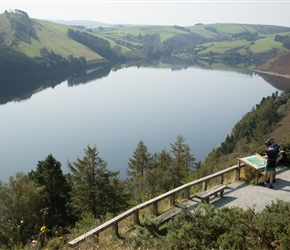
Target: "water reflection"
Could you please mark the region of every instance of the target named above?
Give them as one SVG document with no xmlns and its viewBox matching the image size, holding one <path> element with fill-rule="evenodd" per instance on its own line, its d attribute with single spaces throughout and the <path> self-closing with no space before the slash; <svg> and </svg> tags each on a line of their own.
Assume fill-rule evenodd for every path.
<svg viewBox="0 0 290 250">
<path fill-rule="evenodd" d="M 103 66 L 96 69 L 92 69 L 85 71 L 76 72 L 71 75 L 66 73 L 61 75 L 52 76 L 49 78 L 41 78 L 26 80 L 11 81 L 7 82 L 0 78 L 0 105 L 12 101 L 19 101 L 29 99 L 34 94 L 48 88 L 53 88 L 67 79 L 68 86 L 75 86 L 81 84 L 85 84 L 94 80 L 103 78 L 108 76 L 113 69 L 115 71 L 123 68 L 135 66 L 149 68 L 169 68 L 173 71 L 186 69 L 193 66 L 199 68 L 212 70 L 216 69 L 228 71 L 232 71 L 252 76 L 253 72 L 252 70 L 223 65 L 212 63 L 214 62 L 198 61 L 185 62 L 178 59 L 167 58 L 162 61 L 159 60 L 155 61 L 153 60 L 149 62 L 131 62 L 130 64 L 108 65 Z M 264 76 L 261 75 L 268 83 L 280 90 L 284 90 L 289 86 L 289 80 L 281 79 L 276 77 Z M 283 82 L 288 82 L 287 85 Z"/>
<path fill-rule="evenodd" d="M 34 94 L 48 88 L 53 88 L 62 82 L 66 80 L 68 76 L 67 74 L 62 74 L 64 75 L 57 75 L 53 77 L 49 78 L 41 78 L 26 80 L 18 80 L 6 82 L 4 80 L 0 81 L 0 104 L 4 104 L 11 101 L 20 101 L 28 99 Z"/>
<path fill-rule="evenodd" d="M 71 76 L 67 79 L 68 85 L 69 86 L 73 86 L 81 84 L 84 84 L 94 80 L 103 78 L 104 77 L 108 76 L 112 68 L 110 65 L 106 65 L 106 66 L 96 69 L 92 69 L 87 71 L 83 71 L 75 74 Z"/>
<path fill-rule="evenodd" d="M 20 101 L 28 99 L 32 97 L 32 95 L 48 88 L 53 88 L 60 84 L 66 80 L 67 80 L 68 86 L 73 86 L 81 84 L 84 84 L 97 79 L 108 76 L 111 70 L 112 69 L 110 65 L 107 65 L 96 69 L 92 69 L 85 71 L 76 72 L 72 75 L 68 74 L 61 74 L 53 76 L 49 78 L 40 78 L 25 80 L 18 80 L 6 82 L 4 80 L 0 81 L 0 104 L 4 104 L 13 101 Z"/>
</svg>

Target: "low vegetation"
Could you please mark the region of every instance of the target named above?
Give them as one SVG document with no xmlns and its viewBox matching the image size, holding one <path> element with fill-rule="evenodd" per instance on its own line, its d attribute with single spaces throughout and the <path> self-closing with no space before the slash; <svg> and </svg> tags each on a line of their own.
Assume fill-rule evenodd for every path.
<svg viewBox="0 0 290 250">
<path fill-rule="evenodd" d="M 152 230 L 148 230 L 148 222 L 144 221 L 142 228 L 137 229 L 136 235 L 130 238 L 131 247 L 126 249 L 133 249 L 139 247 L 139 249 L 199 249 L 203 250 L 212 249 L 277 249 L 278 246 L 281 249 L 289 249 L 289 244 L 290 240 L 289 233 L 289 226 L 287 221 L 290 217 L 289 211 L 290 203 L 278 200 L 267 207 L 260 213 L 255 213 L 253 208 L 249 208 L 245 211 L 237 207 L 216 209 L 211 205 L 202 205 L 197 208 L 193 212 L 189 212 L 185 209 L 164 227 L 159 227 L 153 222 L 149 222 Z"/>
</svg>

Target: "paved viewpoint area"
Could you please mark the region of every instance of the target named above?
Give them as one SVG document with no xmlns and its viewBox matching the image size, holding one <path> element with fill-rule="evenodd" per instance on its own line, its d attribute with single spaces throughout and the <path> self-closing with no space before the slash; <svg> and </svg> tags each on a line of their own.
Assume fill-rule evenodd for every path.
<svg viewBox="0 0 290 250">
<path fill-rule="evenodd" d="M 211 203 L 217 207 L 226 206 L 230 207 L 235 206 L 240 207 L 244 209 L 251 207 L 255 207 L 255 211 L 262 211 L 266 205 L 270 204 L 277 199 L 288 201 L 290 202 L 290 168 L 284 167 L 277 167 L 276 181 L 277 182 L 273 183 L 274 188 L 270 189 L 268 183 L 264 188 L 263 186 L 246 184 L 241 182 L 236 182 L 229 184 L 224 193 L 224 197 L 220 199 L 214 200 Z"/>
<path fill-rule="evenodd" d="M 227 187 L 224 192 L 224 197 L 222 198 L 219 197 L 210 199 L 210 203 L 217 207 L 221 207 L 225 206 L 232 207 L 236 206 L 245 209 L 252 208 L 254 207 L 256 212 L 260 212 L 264 209 L 266 205 L 270 204 L 277 199 L 286 201 L 290 202 L 290 168 L 284 167 L 277 167 L 276 182 L 273 184 L 274 188 L 272 189 L 269 188 L 268 182 L 265 187 L 257 185 L 249 184 L 242 182 L 235 182 L 227 185 Z M 200 202 L 200 200 L 196 198 L 192 198 L 186 202 L 186 207 L 190 210 L 195 208 Z"/>
</svg>

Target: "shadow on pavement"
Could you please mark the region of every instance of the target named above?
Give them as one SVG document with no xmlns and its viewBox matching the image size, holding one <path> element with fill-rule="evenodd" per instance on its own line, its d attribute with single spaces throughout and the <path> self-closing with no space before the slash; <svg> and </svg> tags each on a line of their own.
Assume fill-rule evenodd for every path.
<svg viewBox="0 0 290 250">
<path fill-rule="evenodd" d="M 238 190 L 246 187 L 250 185 L 246 183 L 236 183 L 236 186 L 232 187 L 234 186 L 228 186 L 225 190 L 224 195 L 226 195 L 230 193 L 234 192 Z"/>
<path fill-rule="evenodd" d="M 214 201 L 211 203 L 216 207 L 220 207 L 224 206 L 229 203 L 232 202 L 238 198 L 236 197 L 228 196 L 224 196 L 224 197 Z"/>
<path fill-rule="evenodd" d="M 290 192 L 289 188 L 290 184 L 290 182 L 288 180 L 277 178 L 275 184 L 274 182 L 274 187 L 277 189 L 285 191 Z M 288 187 L 288 189 L 285 188 Z"/>
</svg>

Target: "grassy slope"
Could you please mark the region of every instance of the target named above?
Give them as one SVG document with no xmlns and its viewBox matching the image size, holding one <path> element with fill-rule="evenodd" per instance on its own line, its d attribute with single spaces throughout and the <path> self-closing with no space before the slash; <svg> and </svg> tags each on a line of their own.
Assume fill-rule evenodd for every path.
<svg viewBox="0 0 290 250">
<path fill-rule="evenodd" d="M 0 14 L 0 30 L 5 32 L 9 32 L 10 29 L 11 31 L 11 26 L 9 21 L 6 17 L 6 15 Z"/>
<path fill-rule="evenodd" d="M 250 41 L 243 40 L 223 41 L 222 42 L 206 43 L 199 46 L 197 48 L 201 50 L 197 53 L 200 55 L 206 55 L 211 51 L 218 54 L 222 54 L 225 53 L 230 50 L 239 47 L 243 47 L 237 50 L 237 52 L 241 54 L 245 54 L 246 53 L 246 49 L 250 49 L 254 54 L 262 54 L 267 53 L 273 49 L 274 48 L 275 48 L 281 53 L 282 53 L 288 50 L 282 46 L 282 43 L 276 42 L 274 40 L 274 35 L 269 35 L 268 37 L 259 39 L 253 43 L 252 45 Z"/>
<path fill-rule="evenodd" d="M 250 46 L 250 48 L 253 52 L 254 53 L 265 53 L 270 50 L 274 48 L 278 49 L 281 53 L 282 53 L 288 50 L 287 49 L 283 47 L 282 43 L 274 41 L 275 35 L 270 35 L 265 38 L 257 40 L 254 44 Z M 290 33 L 286 34 L 284 35 L 290 35 Z"/>
<path fill-rule="evenodd" d="M 200 51 L 197 53 L 200 55 L 206 55 L 211 51 L 218 54 L 225 53 L 230 50 L 237 47 L 243 47 L 236 51 L 242 54 L 246 53 L 246 49 L 250 49 L 251 52 L 255 54 L 268 54 L 271 50 L 276 49 L 280 54 L 288 50 L 282 46 L 282 43 L 274 42 L 275 34 L 263 34 L 261 33 L 250 25 L 228 24 L 212 24 L 214 25 L 209 25 L 202 27 L 204 28 L 209 26 L 216 28 L 218 34 L 231 35 L 240 33 L 245 32 L 249 32 L 253 33 L 257 32 L 261 38 L 256 41 L 252 44 L 250 41 L 244 40 L 235 40 L 218 42 L 210 43 L 206 43 L 199 46 Z M 280 33 L 280 35 L 290 35 L 290 32 L 286 32 L 284 33 Z"/>
<path fill-rule="evenodd" d="M 101 32 L 96 33 L 101 34 L 106 37 L 111 37 L 117 39 L 124 39 L 128 34 L 131 35 L 136 36 L 140 35 L 144 36 L 145 35 L 160 34 L 161 43 L 162 42 L 178 34 L 183 34 L 187 32 L 175 29 L 171 26 L 159 26 L 155 25 L 157 26 L 128 26 L 124 27 L 112 28 L 105 29 Z"/>
<path fill-rule="evenodd" d="M 32 57 L 35 56 L 39 56 L 39 49 L 45 47 L 50 50 L 53 50 L 55 53 L 60 54 L 65 57 L 72 55 L 76 57 L 84 56 L 87 61 L 94 60 L 100 60 L 103 58 L 97 54 L 90 49 L 82 45 L 67 37 L 67 31 L 69 26 L 54 23 L 46 21 L 34 20 L 34 27 L 36 31 L 38 40 L 32 38 L 32 45 L 24 42 L 20 42 L 18 46 L 19 50 L 24 51 L 27 55 Z"/>
</svg>

